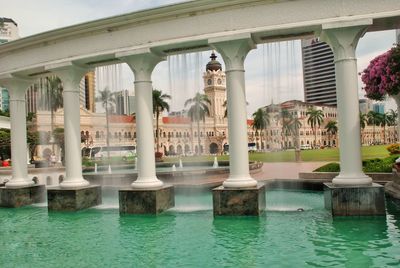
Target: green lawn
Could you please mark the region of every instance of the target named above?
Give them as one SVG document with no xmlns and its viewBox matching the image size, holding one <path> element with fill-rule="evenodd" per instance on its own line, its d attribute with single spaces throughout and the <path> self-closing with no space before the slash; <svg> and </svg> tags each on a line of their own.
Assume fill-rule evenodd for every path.
<svg viewBox="0 0 400 268">
<path fill-rule="evenodd" d="M 331 149 L 305 150 L 301 151 L 301 155 L 302 161 L 339 161 L 339 151 L 336 147 Z M 294 162 L 295 160 L 294 151 L 281 151 L 277 152 L 255 153 L 249 153 L 250 161 L 273 162 Z M 375 146 L 362 147 L 362 155 L 363 159 L 380 158 L 384 158 L 390 155 L 386 149 L 387 145 L 379 145 Z M 214 157 L 210 156 L 193 156 L 191 157 L 183 157 L 182 160 L 185 161 L 206 161 L 204 160 L 212 161 Z M 170 162 L 177 161 L 177 158 L 164 158 L 165 161 Z M 228 156 L 218 156 L 218 160 L 229 160 Z"/>
</svg>

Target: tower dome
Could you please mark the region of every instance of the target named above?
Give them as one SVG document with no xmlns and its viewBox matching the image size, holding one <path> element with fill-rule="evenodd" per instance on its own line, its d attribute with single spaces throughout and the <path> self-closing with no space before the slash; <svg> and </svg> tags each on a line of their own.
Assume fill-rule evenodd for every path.
<svg viewBox="0 0 400 268">
<path fill-rule="evenodd" d="M 213 51 L 210 57 L 211 61 L 208 62 L 206 66 L 206 71 L 215 71 L 222 70 L 222 67 L 220 62 L 216 60 L 217 57 Z"/>
</svg>

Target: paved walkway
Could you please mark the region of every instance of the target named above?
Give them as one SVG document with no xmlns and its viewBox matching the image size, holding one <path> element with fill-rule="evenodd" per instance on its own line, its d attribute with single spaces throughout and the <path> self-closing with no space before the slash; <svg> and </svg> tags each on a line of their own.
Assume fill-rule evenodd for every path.
<svg viewBox="0 0 400 268">
<path fill-rule="evenodd" d="M 299 172 L 311 172 L 315 169 L 329 162 L 298 162 L 300 163 L 292 162 L 278 162 L 276 163 L 263 163 L 262 170 L 255 173 L 253 171 L 250 175 L 255 179 L 259 180 L 272 179 L 297 179 Z M 176 179 L 172 184 L 183 185 L 193 185 L 216 184 L 220 184 L 227 178 L 229 174 L 223 175 L 212 175 L 207 177 L 200 180 L 187 178 L 181 179 Z"/>
<path fill-rule="evenodd" d="M 257 173 L 252 175 L 252 177 L 259 180 L 262 179 L 294 179 L 298 178 L 298 174 L 301 172 L 311 172 L 317 168 L 330 162 L 298 162 L 300 163 L 292 162 L 278 162 L 276 163 L 263 163 L 262 172 Z"/>
</svg>

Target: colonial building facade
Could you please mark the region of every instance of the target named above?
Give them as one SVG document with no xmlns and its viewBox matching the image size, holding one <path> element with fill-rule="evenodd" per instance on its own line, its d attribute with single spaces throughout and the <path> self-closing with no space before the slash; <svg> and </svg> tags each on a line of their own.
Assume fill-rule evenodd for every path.
<svg viewBox="0 0 400 268">
<path fill-rule="evenodd" d="M 203 75 L 204 91 L 210 101 L 209 114 L 204 120 L 199 122 L 200 127 L 198 132 L 197 122 L 192 122 L 185 111 L 172 113 L 168 116 L 161 116 L 158 123 L 159 131 L 154 130 L 156 143 L 158 137 L 161 152 L 165 155 L 220 154 L 227 150 L 229 133 L 228 128 L 228 120 L 226 116 L 226 75 L 213 53 Z M 314 104 L 296 100 L 292 100 L 277 104 L 272 104 L 264 107 L 269 117 L 269 125 L 261 131 L 253 128 L 253 119 L 247 119 L 248 142 L 259 151 L 274 151 L 288 149 L 294 149 L 297 143 L 299 148 L 313 148 L 334 147 L 338 146 L 338 133 L 330 133 L 325 128 L 328 121 L 337 121 L 337 110 L 335 106 Z M 106 121 L 105 114 L 96 113 L 81 105 L 80 114 L 81 124 L 82 147 L 106 146 Z M 109 133 L 110 145 L 136 145 L 136 124 L 134 115 L 123 115 L 111 114 L 109 118 Z M 386 127 L 384 132 L 382 127 L 367 126 L 362 131 L 362 144 L 367 145 L 375 143 L 394 142 L 395 132 L 394 127 Z M 38 131 L 50 132 L 51 127 L 51 117 L 49 111 L 38 111 L 35 124 Z M 281 115 L 284 110 L 299 121 L 299 126 L 296 134 L 286 130 Z M 314 129 L 308 121 L 307 111 L 311 108 L 323 111 L 323 122 Z M 54 115 L 54 129 L 63 127 L 64 110 L 60 108 Z M 156 126 L 155 117 L 153 125 Z"/>
</svg>

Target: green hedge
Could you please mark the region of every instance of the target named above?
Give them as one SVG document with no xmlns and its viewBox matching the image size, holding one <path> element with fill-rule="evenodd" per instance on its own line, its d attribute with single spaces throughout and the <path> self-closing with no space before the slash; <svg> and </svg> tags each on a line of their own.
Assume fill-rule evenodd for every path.
<svg viewBox="0 0 400 268">
<path fill-rule="evenodd" d="M 388 173 L 392 172 L 392 166 L 397 158 L 400 156 L 398 155 L 391 155 L 391 156 L 384 158 L 377 158 L 373 159 L 365 160 L 362 162 L 363 166 L 363 171 L 369 173 Z M 322 166 L 314 170 L 314 172 L 340 172 L 340 167 L 339 163 L 329 163 L 327 164 Z"/>
</svg>

